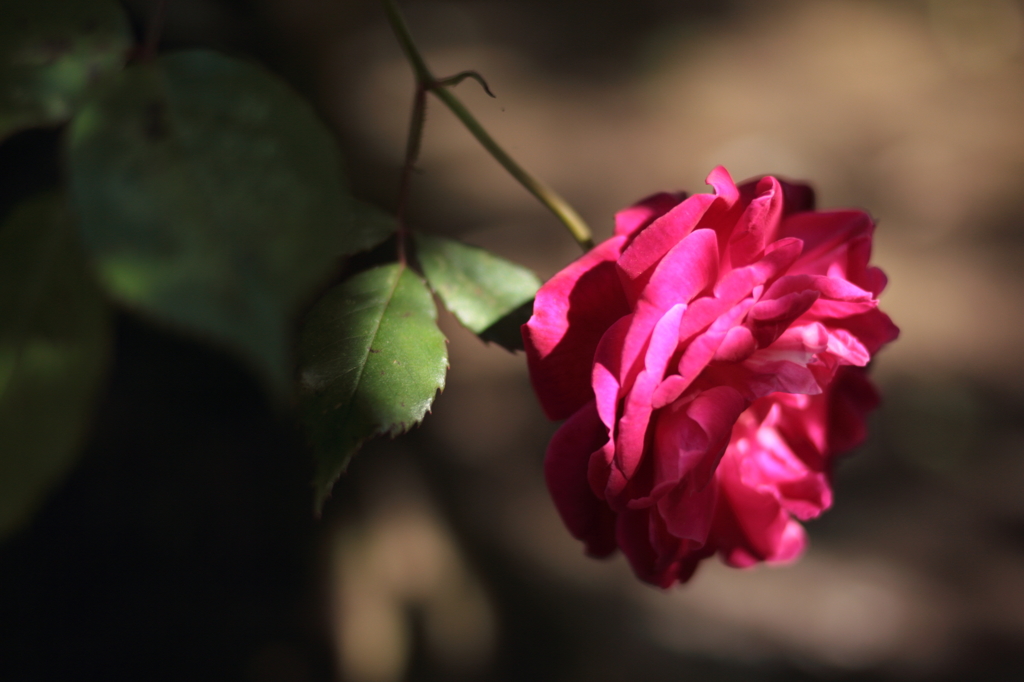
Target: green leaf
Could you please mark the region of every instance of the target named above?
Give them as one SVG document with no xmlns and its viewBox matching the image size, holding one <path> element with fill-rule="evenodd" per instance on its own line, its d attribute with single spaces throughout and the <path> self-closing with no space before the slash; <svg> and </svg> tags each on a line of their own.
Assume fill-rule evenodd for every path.
<svg viewBox="0 0 1024 682">
<path fill-rule="evenodd" d="M 447 309 L 466 327 L 475 333 L 480 334 L 511 313 L 533 299 L 541 284 L 538 278 L 530 271 L 481 249 L 440 237 L 416 234 L 417 257 L 428 281 Z"/>
<path fill-rule="evenodd" d="M 19 206 L 0 229 L 0 538 L 24 522 L 39 505 L 47 492 L 72 466 L 92 412 L 94 399 L 108 363 L 111 342 L 110 317 L 106 304 L 88 273 L 76 244 L 65 203 L 54 195 L 45 195 Z"/>
<path fill-rule="evenodd" d="M 19 129 L 62 123 L 68 120 L 102 80 L 123 67 L 132 43 L 130 26 L 119 4 L 111 0 L 0 0 L 0 140 Z"/>
<path fill-rule="evenodd" d="M 301 409 L 304 423 L 316 452 L 316 508 L 320 510 L 333 485 L 363 441 L 383 433 L 394 437 L 421 421 L 431 405 L 438 390 L 443 390 L 447 365 L 446 339 L 436 325 L 436 308 L 424 281 L 402 264 L 389 264 L 364 271 L 330 290 L 310 312 L 303 326 L 300 348 Z"/>
<path fill-rule="evenodd" d="M 370 204 L 354 199 L 353 203 L 352 240 L 353 246 L 359 246 L 352 251 L 365 251 L 377 246 L 394 234 L 397 228 L 397 219 L 390 214 Z"/>
<path fill-rule="evenodd" d="M 352 206 L 345 185 L 334 138 L 307 104 L 276 78 L 255 66 L 208 51 L 187 51 L 126 69 L 103 97 L 81 111 L 69 128 L 71 185 L 80 215 L 83 241 L 95 260 L 100 281 L 116 299 L 160 319 L 237 351 L 282 391 L 290 385 L 289 330 L 293 310 L 330 274 L 340 256 L 364 247 L 366 239 L 352 231 Z"/>
</svg>

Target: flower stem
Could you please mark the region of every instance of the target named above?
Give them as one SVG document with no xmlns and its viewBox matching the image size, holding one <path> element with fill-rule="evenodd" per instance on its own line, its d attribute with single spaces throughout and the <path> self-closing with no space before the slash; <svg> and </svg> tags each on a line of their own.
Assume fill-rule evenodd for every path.
<svg viewBox="0 0 1024 682">
<path fill-rule="evenodd" d="M 492 156 L 518 181 L 555 215 L 565 226 L 580 246 L 586 251 L 594 246 L 592 235 L 584 220 L 569 204 L 550 187 L 531 175 L 511 158 L 497 143 L 454 94 L 446 87 L 446 83 L 435 79 L 427 66 L 414 41 L 407 25 L 394 0 L 382 0 L 388 19 L 405 54 L 413 68 L 417 82 L 417 91 L 430 91 L 444 103 Z M 417 134 L 417 149 L 422 127 L 422 117 L 419 122 L 420 130 Z M 410 145 L 414 132 L 410 130 Z"/>
</svg>

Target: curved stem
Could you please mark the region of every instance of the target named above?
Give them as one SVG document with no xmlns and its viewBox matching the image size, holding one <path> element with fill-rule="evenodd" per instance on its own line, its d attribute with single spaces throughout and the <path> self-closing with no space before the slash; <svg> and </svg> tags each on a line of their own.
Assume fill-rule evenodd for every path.
<svg viewBox="0 0 1024 682">
<path fill-rule="evenodd" d="M 531 175 L 511 158 L 496 142 L 460 101 L 446 88 L 435 88 L 430 91 L 442 100 L 481 144 L 506 170 L 551 211 L 555 214 L 585 251 L 593 248 L 594 244 L 590 231 L 584 220 L 565 200 L 546 184 Z"/>
<path fill-rule="evenodd" d="M 407 25 L 394 0 L 382 0 L 390 23 L 403 50 L 414 70 L 417 82 L 417 90 L 428 90 L 438 97 L 459 119 L 489 153 L 518 181 L 555 215 L 562 222 L 585 252 L 594 246 L 592 235 L 585 221 L 565 200 L 546 184 L 531 175 L 511 158 L 497 143 L 461 102 L 446 88 L 446 82 L 440 82 L 432 75 L 414 41 Z"/>
</svg>

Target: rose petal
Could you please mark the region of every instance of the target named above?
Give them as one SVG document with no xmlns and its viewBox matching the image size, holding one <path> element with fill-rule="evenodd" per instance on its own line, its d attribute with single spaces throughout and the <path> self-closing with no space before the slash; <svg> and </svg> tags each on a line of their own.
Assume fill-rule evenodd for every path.
<svg viewBox="0 0 1024 682">
<path fill-rule="evenodd" d="M 591 402 L 583 406 L 556 432 L 549 445 L 545 460 L 545 475 L 548 487 L 558 511 L 571 534 L 584 542 L 588 553 L 594 556 L 605 556 L 613 552 L 616 546 L 614 513 L 593 494 L 587 482 L 587 469 L 590 456 L 608 440 L 607 430 L 598 417 L 595 405 Z"/>
<path fill-rule="evenodd" d="M 592 384 L 598 412 L 603 422 L 613 433 L 618 416 L 619 401 L 623 391 L 619 378 L 622 374 L 621 362 L 623 345 L 631 324 L 632 316 L 628 314 L 612 325 L 602 337 L 595 352 L 592 380 Z"/>
<path fill-rule="evenodd" d="M 607 329 L 630 311 L 619 282 L 614 263 L 626 238 L 614 237 L 600 245 L 566 268 L 542 286 L 535 298 L 533 314 L 522 330 L 531 380 L 542 407 L 549 419 L 565 419 L 592 398 L 591 377 L 594 355 L 599 341 Z"/>
<path fill-rule="evenodd" d="M 714 234 L 708 230 L 698 230 L 682 240 L 657 267 L 641 297 L 637 302 L 629 331 L 622 350 L 622 374 L 619 381 L 628 386 L 627 374 L 633 371 L 645 350 L 655 326 L 673 305 L 689 302 L 712 282 L 717 271 L 718 251 Z"/>
<path fill-rule="evenodd" d="M 624 489 L 639 465 L 645 449 L 647 429 L 653 409 L 652 399 L 654 391 L 661 382 L 669 360 L 676 348 L 679 321 L 686 305 L 678 304 L 670 309 L 657 324 L 649 342 L 643 368 L 626 394 L 624 408 L 618 421 L 615 444 L 615 455 L 605 494 L 606 499 L 616 498 Z"/>
<path fill-rule="evenodd" d="M 633 205 L 615 214 L 615 235 L 630 237 L 649 225 L 653 221 L 673 208 L 686 199 L 686 193 L 672 193 L 660 192 L 647 197 Z"/>
<path fill-rule="evenodd" d="M 691 476 L 690 489 L 703 489 L 708 483 L 728 443 L 736 420 L 749 404 L 738 391 L 728 386 L 717 386 L 701 393 L 687 403 L 673 405 L 659 414 L 654 433 L 654 484 L 650 497 L 656 499 L 683 483 L 684 478 Z"/>
<path fill-rule="evenodd" d="M 742 267 L 758 260 L 762 255 L 767 244 L 773 241 L 781 220 L 783 211 L 783 194 L 781 186 L 775 178 L 765 177 L 756 184 L 757 196 L 749 204 L 737 222 L 729 244 L 728 257 L 732 267 Z"/>
<path fill-rule="evenodd" d="M 800 525 L 791 519 L 773 494 L 744 485 L 740 477 L 737 459 L 728 455 L 721 464 L 719 514 L 716 518 L 714 531 L 720 534 L 720 550 L 726 563 L 736 567 L 745 567 L 761 561 L 784 562 L 796 558 L 803 550 L 806 544 L 806 538 Z"/>
<path fill-rule="evenodd" d="M 708 208 L 715 200 L 714 195 L 698 194 L 688 198 L 657 219 L 639 234 L 635 238 L 619 259 L 620 271 L 631 281 L 638 280 L 646 272 L 653 269 L 665 254 L 674 247 L 694 229 Z"/>
<path fill-rule="evenodd" d="M 794 237 L 803 241 L 805 246 L 803 256 L 792 270 L 792 274 L 810 274 L 825 275 L 830 264 L 844 257 L 851 242 L 860 238 L 870 239 L 875 227 L 869 215 L 861 211 L 835 211 L 831 212 L 804 212 L 786 217 L 781 223 L 778 233 L 779 237 Z"/>
<path fill-rule="evenodd" d="M 865 439 L 867 434 L 866 423 L 867 415 L 879 406 L 880 398 L 863 368 L 847 367 L 837 372 L 830 393 L 828 407 L 828 454 L 833 455 L 844 453 L 861 444 Z"/>
<path fill-rule="evenodd" d="M 706 543 L 712 524 L 718 493 L 718 485 L 707 485 L 699 488 L 693 484 L 676 486 L 657 501 L 658 514 L 664 519 L 668 532 L 674 536 L 690 542 L 697 547 L 701 547 Z"/>
</svg>

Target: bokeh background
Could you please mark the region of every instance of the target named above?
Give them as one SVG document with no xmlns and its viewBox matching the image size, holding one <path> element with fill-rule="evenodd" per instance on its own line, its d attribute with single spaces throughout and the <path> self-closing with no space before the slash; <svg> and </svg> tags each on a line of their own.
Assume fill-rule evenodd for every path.
<svg viewBox="0 0 1024 682">
<path fill-rule="evenodd" d="M 891 277 L 882 305 L 902 329 L 900 340 L 880 354 L 872 371 L 885 396 L 865 446 L 837 466 L 835 508 L 807 525 L 813 545 L 795 566 L 736 571 L 709 560 L 688 585 L 663 592 L 637 583 L 622 558 L 591 561 L 563 528 L 546 494 L 540 466 L 552 431 L 532 396 L 523 358 L 484 344 L 441 313 L 452 359 L 447 387 L 422 427 L 396 441 L 372 443 L 355 459 L 319 522 L 310 515 L 310 461 L 292 417 L 268 405 L 244 370 L 218 352 L 122 313 L 115 370 L 82 463 L 30 527 L 0 550 L 0 666 L 7 679 L 219 679 L 379 682 L 434 680 L 1018 680 L 1024 673 L 1024 18 L 1020 0 L 634 0 L 604 4 L 579 0 L 409 0 L 401 4 L 435 74 L 477 69 L 498 96 L 493 100 L 468 80 L 456 92 L 518 161 L 563 193 L 602 238 L 610 235 L 613 212 L 656 190 L 707 191 L 702 178 L 720 163 L 738 180 L 764 173 L 811 181 L 823 208 L 864 207 L 878 219 L 874 259 Z M 339 135 L 357 196 L 393 208 L 412 95 L 413 79 L 377 4 L 369 0 L 172 0 L 165 32 L 166 48 L 210 45 L 263 62 L 308 96 Z M 434 100 L 409 210 L 413 225 L 492 249 L 547 278 L 579 254 L 571 238 Z M 11 182 L 15 166 L 55 139 L 42 132 L 0 148 L 0 169 Z M 141 28 L 155 3 L 126 2 Z"/>
</svg>

